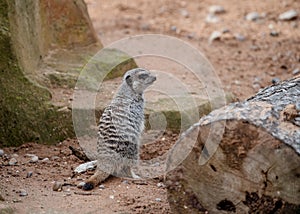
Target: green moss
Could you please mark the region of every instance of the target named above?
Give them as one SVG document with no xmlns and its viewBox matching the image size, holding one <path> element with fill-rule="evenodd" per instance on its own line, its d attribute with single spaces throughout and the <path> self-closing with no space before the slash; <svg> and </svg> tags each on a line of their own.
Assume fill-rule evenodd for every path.
<svg viewBox="0 0 300 214">
<path fill-rule="evenodd" d="M 68 88 L 74 88 L 76 84 L 77 80 L 77 76 L 65 75 L 58 73 L 59 74 L 52 73 L 48 75 L 47 76 L 48 80 L 49 79 L 51 86 L 57 87 Z"/>
<path fill-rule="evenodd" d="M 54 72 L 48 72 L 46 76 L 50 83 L 49 87 L 53 87 L 74 88 L 77 82 L 77 78 L 81 72 L 82 79 L 84 77 L 88 81 L 87 85 L 91 84 L 93 86 L 97 87 L 100 82 L 102 82 L 102 76 L 106 80 L 115 78 L 123 76 L 125 72 L 129 70 L 137 67 L 134 59 L 127 54 L 119 50 L 113 49 L 102 49 L 100 53 L 95 55 L 94 57 L 82 50 L 78 50 L 78 52 L 74 53 L 65 53 L 64 51 L 56 53 L 51 60 L 53 62 L 59 62 L 62 58 L 68 62 L 64 64 L 58 63 L 51 63 L 47 62 L 47 66 L 50 67 L 49 71 L 56 71 Z M 83 70 L 82 64 L 89 64 L 87 65 L 93 68 L 86 68 Z"/>
<path fill-rule="evenodd" d="M 1 209 L 0 207 L 0 214 L 14 214 L 15 212 L 15 210 L 13 208 L 9 207 L 5 208 Z"/>
<path fill-rule="evenodd" d="M 50 106 L 51 95 L 48 91 L 37 86 L 31 82 L 26 78 L 17 64 L 17 60 L 14 54 L 11 43 L 8 18 L 7 13 L 8 10 L 6 0 L 0 0 L 0 74 L 0 127 L 0 146 L 17 146 L 24 142 L 34 141 L 48 143 L 56 142 L 66 138 L 68 136 L 72 136 L 73 132 L 71 118 L 71 113 L 65 112 L 58 112 L 56 107 Z"/>
</svg>

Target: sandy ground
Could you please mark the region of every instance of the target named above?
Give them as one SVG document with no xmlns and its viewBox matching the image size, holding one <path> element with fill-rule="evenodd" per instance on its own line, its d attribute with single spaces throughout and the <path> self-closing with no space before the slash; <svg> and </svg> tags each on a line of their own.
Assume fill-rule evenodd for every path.
<svg viewBox="0 0 300 214">
<path fill-rule="evenodd" d="M 294 9 L 300 12 L 300 2 L 296 0 L 290 0 L 280 1 L 276 0 L 262 1 L 256 0 L 250 1 L 228 0 L 224 1 L 212 0 L 196 1 L 163 0 L 155 1 L 148 0 L 130 1 L 119 0 L 109 1 L 86 0 L 91 18 L 102 43 L 106 46 L 115 41 L 130 36 L 153 33 L 173 36 L 187 42 L 201 51 L 213 65 L 225 91 L 232 92 L 240 99 L 244 99 L 256 93 L 259 89 L 271 84 L 278 79 L 282 80 L 290 78 L 300 69 L 300 17 L 290 21 L 279 21 L 277 16 L 290 9 Z M 5 155 L 0 158 L 0 194 L 6 201 L 0 201 L 0 209 L 17 213 L 171 213 L 167 199 L 167 195 L 162 178 L 153 179 L 141 182 L 135 182 L 117 178 L 111 178 L 106 181 L 103 189 L 98 188 L 85 195 L 75 185 L 87 178 L 92 172 L 77 175 L 73 175 L 73 169 L 82 162 L 73 155 L 67 146 L 71 145 L 78 148 L 77 140 L 68 140 L 52 146 L 38 145 L 34 143 L 29 143 L 17 148 L 3 148 Z M 219 19 L 217 23 L 210 23 L 206 21 L 210 5 L 223 5 L 225 12 L 214 15 Z M 145 148 L 144 158 L 155 156 L 167 148 L 157 146 L 153 148 Z M 262 17 L 256 21 L 249 21 L 245 19 L 245 15 L 256 10 Z M 214 31 L 223 32 L 220 38 L 209 43 L 209 38 Z M 61 192 L 52 191 L 55 180 L 64 184 Z M 167 145 L 171 145 L 177 138 L 172 135 L 168 135 L 163 139 Z M 26 154 L 35 154 L 40 158 L 36 163 L 30 163 L 31 158 Z M 146 64 L 158 67 L 161 65 L 151 58 Z M 14 157 L 18 160 L 18 164 L 12 166 L 7 163 Z M 189 77 L 185 77 L 186 82 L 192 81 Z M 168 70 L 168 63 L 163 69 Z M 49 157 L 48 161 L 42 160 Z"/>
</svg>

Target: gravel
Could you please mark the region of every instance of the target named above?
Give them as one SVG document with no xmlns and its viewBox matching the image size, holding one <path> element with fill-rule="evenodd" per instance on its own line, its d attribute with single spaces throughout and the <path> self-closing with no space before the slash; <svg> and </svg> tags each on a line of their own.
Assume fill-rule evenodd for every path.
<svg viewBox="0 0 300 214">
<path fill-rule="evenodd" d="M 163 200 L 160 198 L 155 198 L 155 201 L 160 202 Z"/>
<path fill-rule="evenodd" d="M 27 155 L 31 157 L 31 160 L 28 162 L 33 163 L 37 163 L 39 159 L 38 156 L 34 155 Z"/>
<path fill-rule="evenodd" d="M 279 20 L 284 21 L 289 21 L 294 19 L 297 18 L 298 14 L 296 10 L 292 9 L 290 10 L 285 12 L 279 15 Z"/>
<path fill-rule="evenodd" d="M 53 185 L 53 189 L 52 187 L 53 191 L 60 191 L 58 192 L 62 191 L 62 186 L 64 185 L 60 182 L 55 181 Z"/>
<path fill-rule="evenodd" d="M 91 161 L 86 163 L 81 164 L 75 168 L 74 172 L 79 173 L 85 172 L 85 171 L 94 169 L 95 167 L 96 169 L 97 161 L 96 159 L 95 161 Z"/>
<path fill-rule="evenodd" d="M 16 165 L 18 161 L 17 162 L 16 158 L 11 158 L 9 162 L 9 165 L 14 166 L 12 165 Z"/>
<path fill-rule="evenodd" d="M 279 32 L 278 32 L 274 30 L 273 29 L 270 33 L 270 36 L 277 37 L 279 36 Z"/>
<path fill-rule="evenodd" d="M 34 172 L 30 171 L 28 172 L 27 173 L 26 178 L 28 178 L 32 177 L 33 173 Z"/>
<path fill-rule="evenodd" d="M 215 40 L 217 40 L 221 38 L 222 34 L 222 33 L 218 31 L 214 31 L 214 33 L 213 31 L 209 38 L 209 43 L 211 43 Z"/>
<path fill-rule="evenodd" d="M 160 183 L 157 183 L 157 187 L 160 188 L 165 188 L 165 186 L 162 182 L 158 182 Z"/>
<path fill-rule="evenodd" d="M 19 196 L 23 197 L 28 196 L 28 194 L 26 190 L 22 189 L 20 190 L 19 191 Z"/>
<path fill-rule="evenodd" d="M 223 6 L 219 5 L 213 5 L 209 7 L 209 13 L 214 14 L 218 14 L 225 13 L 226 12 Z"/>
<path fill-rule="evenodd" d="M 251 12 L 249 13 L 245 16 L 245 19 L 248 21 L 256 21 L 261 18 L 260 14 L 256 12 Z"/>
<path fill-rule="evenodd" d="M 49 162 L 49 158 L 44 158 L 44 160 L 43 158 L 41 162 L 44 163 Z"/>
<path fill-rule="evenodd" d="M 209 23 L 216 23 L 220 21 L 219 17 L 215 16 L 215 15 L 210 13 L 210 15 L 209 13 L 206 17 L 206 22 Z"/>
<path fill-rule="evenodd" d="M 181 8 L 180 13 L 184 18 L 189 18 L 189 16 L 190 16 L 188 11 L 186 9 L 182 9 Z"/>
<path fill-rule="evenodd" d="M 78 188 L 82 188 L 85 184 L 85 182 L 80 182 L 77 186 Z"/>
<path fill-rule="evenodd" d="M 1 148 L 0 150 L 0 156 L 1 158 L 4 154 L 4 152 Z"/>
<path fill-rule="evenodd" d="M 245 41 L 246 39 L 246 37 L 241 34 L 238 33 L 234 35 L 235 39 L 239 41 Z"/>
<path fill-rule="evenodd" d="M 172 31 L 177 31 L 177 27 L 175 26 L 171 26 L 170 29 Z"/>
</svg>

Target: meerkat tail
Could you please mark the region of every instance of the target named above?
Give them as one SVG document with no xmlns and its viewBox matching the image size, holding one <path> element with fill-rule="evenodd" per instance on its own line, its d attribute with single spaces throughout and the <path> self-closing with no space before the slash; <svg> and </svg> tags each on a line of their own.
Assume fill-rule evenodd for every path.
<svg viewBox="0 0 300 214">
<path fill-rule="evenodd" d="M 82 188 L 84 190 L 91 190 L 93 189 L 105 180 L 110 176 L 110 174 L 99 170 L 96 170 L 95 174 L 90 177 L 85 183 Z"/>
</svg>

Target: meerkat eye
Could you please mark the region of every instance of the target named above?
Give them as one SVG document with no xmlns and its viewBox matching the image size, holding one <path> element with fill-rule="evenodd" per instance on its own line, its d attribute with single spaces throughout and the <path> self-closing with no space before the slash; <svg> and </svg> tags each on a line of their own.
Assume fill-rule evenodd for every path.
<svg viewBox="0 0 300 214">
<path fill-rule="evenodd" d="M 145 73 L 143 73 L 139 75 L 139 79 L 141 79 L 145 80 L 149 75 Z"/>
<path fill-rule="evenodd" d="M 131 86 L 132 84 L 132 80 L 130 75 L 128 75 L 125 79 L 127 83 L 127 84 Z"/>
</svg>

